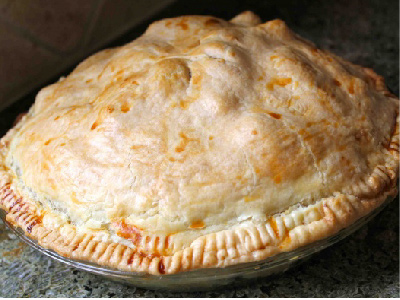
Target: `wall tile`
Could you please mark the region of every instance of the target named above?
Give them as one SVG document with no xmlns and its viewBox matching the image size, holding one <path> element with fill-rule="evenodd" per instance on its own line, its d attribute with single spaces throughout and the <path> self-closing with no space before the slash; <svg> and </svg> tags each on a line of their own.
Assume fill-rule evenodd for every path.
<svg viewBox="0 0 400 300">
<path fill-rule="evenodd" d="M 44 72 L 49 71 L 50 67 L 57 61 L 58 57 L 25 38 L 4 23 L 0 21 L 0 102 L 0 106 L 13 97 L 13 95 L 19 93 L 29 85 L 38 79 Z"/>
<path fill-rule="evenodd" d="M 48 1 L 44 0 L 26 1 L 2 0 L 0 3 L 0 17 L 12 24 L 19 27 L 31 35 L 35 39 L 39 40 L 56 51 L 65 52 L 74 50 L 79 44 L 84 34 L 86 29 L 95 5 L 98 1 L 94 0 L 74 1 L 56 0 Z"/>
</svg>

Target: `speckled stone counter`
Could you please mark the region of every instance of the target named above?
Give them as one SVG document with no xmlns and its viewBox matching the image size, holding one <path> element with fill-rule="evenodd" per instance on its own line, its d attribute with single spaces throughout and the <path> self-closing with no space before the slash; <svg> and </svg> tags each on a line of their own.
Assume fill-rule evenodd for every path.
<svg viewBox="0 0 400 300">
<path fill-rule="evenodd" d="M 309 260 L 283 274 L 267 278 L 260 278 L 258 281 L 209 292 L 173 293 L 162 291 L 151 291 L 119 284 L 91 274 L 79 271 L 52 260 L 23 244 L 0 221 L 0 297 L 359 297 L 399 297 L 399 201 L 397 197 L 389 206 L 367 225 L 339 243 L 315 255 Z M 226 18 L 230 18 L 240 11 L 251 9 L 257 13 L 265 20 L 280 18 L 286 21 L 291 28 L 301 35 L 311 40 L 319 46 L 342 56 L 355 63 L 370 67 L 383 76 L 392 92 L 398 95 L 399 91 L 399 18 L 399 1 L 298 1 L 259 1 L 185 0 L 176 2 L 153 19 L 186 14 L 208 14 Z M 36 92 L 0 113 L 0 136 L 5 133 L 18 113 L 26 110 L 32 104 Z M 151 20 L 114 42 L 111 46 L 120 45 L 134 38 L 144 31 Z"/>
</svg>

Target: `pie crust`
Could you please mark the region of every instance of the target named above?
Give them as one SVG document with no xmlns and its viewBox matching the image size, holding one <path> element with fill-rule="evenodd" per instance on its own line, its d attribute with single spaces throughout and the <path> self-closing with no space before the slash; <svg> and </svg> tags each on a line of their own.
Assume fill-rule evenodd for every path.
<svg viewBox="0 0 400 300">
<path fill-rule="evenodd" d="M 220 267 L 261 260 L 281 252 L 288 251 L 332 235 L 378 207 L 388 197 L 397 193 L 399 154 L 399 134 L 398 99 L 387 91 L 382 78 L 369 69 L 354 65 L 298 37 L 279 19 L 262 24 L 257 16 L 245 11 L 230 21 L 204 16 L 187 16 L 154 22 L 141 37 L 122 47 L 102 51 L 85 60 L 68 76 L 40 91 L 32 108 L 0 141 L 0 205 L 7 213 L 7 220 L 22 229 L 44 247 L 52 249 L 64 256 L 93 262 L 122 270 L 158 274 L 170 274 L 199 268 Z"/>
</svg>

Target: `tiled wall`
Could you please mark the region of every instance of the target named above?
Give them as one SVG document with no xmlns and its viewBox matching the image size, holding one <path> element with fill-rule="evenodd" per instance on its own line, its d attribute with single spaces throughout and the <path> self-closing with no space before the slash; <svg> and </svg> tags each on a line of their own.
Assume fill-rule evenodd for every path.
<svg viewBox="0 0 400 300">
<path fill-rule="evenodd" d="M 76 64 L 94 50 L 99 48 L 116 37 L 161 9 L 175 0 L 31 0 L 0 0 L 0 109 L 28 93 L 68 67 Z"/>
</svg>

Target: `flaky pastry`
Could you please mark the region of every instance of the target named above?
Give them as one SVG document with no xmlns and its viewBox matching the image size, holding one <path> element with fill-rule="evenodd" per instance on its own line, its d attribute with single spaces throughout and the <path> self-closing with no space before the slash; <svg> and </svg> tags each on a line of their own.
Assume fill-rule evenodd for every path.
<svg viewBox="0 0 400 300">
<path fill-rule="evenodd" d="M 170 274 L 204 267 L 219 267 L 260 260 L 332 235 L 378 207 L 389 196 L 395 194 L 399 160 L 398 99 L 387 91 L 382 78 L 369 69 L 354 65 L 297 36 L 279 19 L 262 24 L 255 14 L 245 12 L 228 21 L 206 16 L 187 16 L 154 22 L 141 37 L 124 46 L 99 52 L 83 62 L 68 76 L 41 90 L 29 112 L 0 141 L 0 206 L 8 212 L 7 219 L 43 245 L 67 257 L 89 261 L 123 270 L 159 274 Z"/>
</svg>

